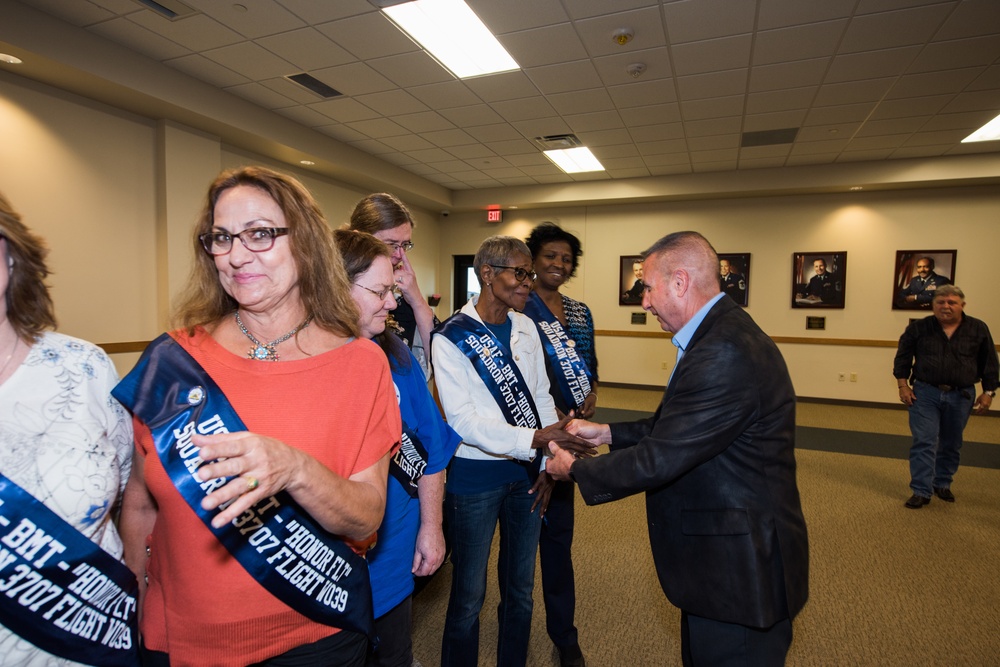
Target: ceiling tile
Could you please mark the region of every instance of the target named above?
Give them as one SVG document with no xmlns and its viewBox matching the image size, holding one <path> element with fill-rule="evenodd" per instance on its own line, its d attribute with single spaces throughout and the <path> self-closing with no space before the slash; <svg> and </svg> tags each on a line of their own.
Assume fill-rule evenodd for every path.
<svg viewBox="0 0 1000 667">
<path fill-rule="evenodd" d="M 507 0 L 501 3 L 494 0 L 467 0 L 467 4 L 496 36 L 511 32 L 566 22 L 569 18 L 559 0 Z"/>
<path fill-rule="evenodd" d="M 499 40 L 522 69 L 566 62 L 587 58 L 587 52 L 572 24 L 566 23 L 500 35 Z"/>
<path fill-rule="evenodd" d="M 451 147 L 457 147 L 467 145 L 473 145 L 478 146 L 472 136 L 460 129 L 445 129 L 447 130 L 429 131 L 421 132 L 422 137 L 437 147 L 448 148 L 450 153 L 455 154 Z M 487 152 L 484 146 L 479 148 L 483 153 Z"/>
<path fill-rule="evenodd" d="M 804 110 L 808 109 L 814 98 L 818 89 L 817 87 L 809 87 L 794 89 L 751 93 L 747 98 L 746 114 L 756 114 L 795 110 Z"/>
<path fill-rule="evenodd" d="M 752 67 L 750 77 L 749 90 L 754 92 L 797 88 L 809 86 L 816 86 L 823 82 L 831 59 L 816 59 L 787 63 Z"/>
<path fill-rule="evenodd" d="M 681 123 L 664 123 L 661 124 L 630 128 L 629 132 L 633 138 L 640 146 L 640 153 L 642 150 L 641 144 L 648 142 L 655 142 L 669 140 L 683 139 L 685 136 L 685 126 Z"/>
<path fill-rule="evenodd" d="M 933 37 L 933 41 L 946 41 L 996 33 L 1000 24 L 1000 3 L 987 1 L 963 2 L 957 4 L 951 13 Z"/>
<path fill-rule="evenodd" d="M 279 4 L 269 0 L 243 0 L 239 3 L 223 2 L 216 0 L 183 0 L 188 4 L 196 8 L 230 28 L 251 39 L 303 27 L 306 23 Z"/>
<path fill-rule="evenodd" d="M 845 33 L 843 41 L 839 47 L 840 53 L 851 53 L 876 50 L 880 51 L 888 48 L 922 44 L 929 40 L 942 24 L 952 8 L 951 3 L 943 3 L 929 6 L 853 17 Z"/>
<path fill-rule="evenodd" d="M 574 62 L 531 68 L 526 73 L 534 83 L 538 90 L 545 94 L 550 94 L 597 87 L 601 85 L 601 80 L 593 64 L 587 59 Z"/>
<path fill-rule="evenodd" d="M 482 100 L 488 103 L 503 100 L 517 99 L 537 95 L 539 91 L 523 71 L 516 71 L 487 76 L 468 79 L 464 81 L 468 88 Z"/>
<path fill-rule="evenodd" d="M 595 112 L 583 114 L 568 114 L 563 116 L 564 120 L 572 127 L 575 132 L 582 132 L 598 130 L 606 130 L 624 127 L 621 117 L 617 111 L 606 111 L 602 112 Z"/>
<path fill-rule="evenodd" d="M 988 36 L 963 40 L 959 42 L 939 42 L 926 45 L 909 68 L 906 73 L 926 72 L 939 70 L 956 69 L 979 65 L 986 63 L 995 64 L 996 55 L 1000 52 L 1000 35 L 993 34 Z"/>
<path fill-rule="evenodd" d="M 129 20 L 190 50 L 196 52 L 217 48 L 243 41 L 244 36 L 201 12 L 172 21 L 167 19 L 152 11 L 140 11 L 128 15 Z"/>
<path fill-rule="evenodd" d="M 755 3 L 747 2 L 732 2 L 728 0 L 700 0 L 696 2 L 675 2 L 665 4 L 663 8 L 670 43 L 677 44 L 748 33 L 753 31 L 756 10 Z"/>
<path fill-rule="evenodd" d="M 373 11 L 373 6 L 366 0 L 339 0 L 335 2 L 316 2 L 316 0 L 278 0 L 278 2 L 290 11 L 312 25 Z"/>
<path fill-rule="evenodd" d="M 744 119 L 743 131 L 746 132 L 783 129 L 801 126 L 807 113 L 805 108 L 800 110 L 790 111 L 785 111 L 746 115 Z"/>
<path fill-rule="evenodd" d="M 226 91 L 251 101 L 267 109 L 275 109 L 294 105 L 295 101 L 269 88 L 257 83 L 247 83 L 227 88 Z"/>
<path fill-rule="evenodd" d="M 874 101 L 869 103 L 838 105 L 825 107 L 814 107 L 807 114 L 805 125 L 832 125 L 861 122 L 867 118 L 875 107 Z"/>
<path fill-rule="evenodd" d="M 342 97 L 328 100 L 309 105 L 312 109 L 332 119 L 342 123 L 374 118 L 379 117 L 378 113 L 350 98 Z"/>
<path fill-rule="evenodd" d="M 409 93 L 426 104 L 440 110 L 458 107 L 465 107 L 478 104 L 481 100 L 461 82 L 456 80 L 442 82 L 410 87 L 406 88 Z"/>
<path fill-rule="evenodd" d="M 110 40 L 135 50 L 139 50 L 148 56 L 158 60 L 162 60 L 179 57 L 191 53 L 188 49 L 154 32 L 123 18 L 118 18 L 95 25 L 89 30 Z"/>
<path fill-rule="evenodd" d="M 434 148 L 434 144 L 423 137 L 411 134 L 397 136 L 383 137 L 381 140 L 384 144 L 397 151 L 401 152 L 428 149 Z"/>
<path fill-rule="evenodd" d="M 374 155 L 378 155 L 397 152 L 393 148 L 374 139 L 367 139 L 355 142 L 351 142 L 350 145 L 361 150 Z"/>
<path fill-rule="evenodd" d="M 184 72 L 213 85 L 222 88 L 248 82 L 248 78 L 229 69 L 199 54 L 193 54 L 170 60 L 164 63 L 180 71 Z"/>
<path fill-rule="evenodd" d="M 917 55 L 921 47 L 907 47 L 896 49 L 836 56 L 831 63 L 825 82 L 832 83 L 882 77 L 895 77 L 904 73 Z"/>
<path fill-rule="evenodd" d="M 516 100 L 495 102 L 490 106 L 508 122 L 550 117 L 556 115 L 555 111 L 544 97 L 538 96 Z"/>
<path fill-rule="evenodd" d="M 301 29 L 257 39 L 256 43 L 304 71 L 351 62 L 356 58 L 313 28 L 307 27 Z"/>
<path fill-rule="evenodd" d="M 636 107 L 619 110 L 622 119 L 628 127 L 678 122 L 681 120 L 680 108 L 678 104 L 663 104 L 641 107 Z"/>
<path fill-rule="evenodd" d="M 849 17 L 857 4 L 855 0 L 824 0 L 820 2 L 802 2 L 802 0 L 759 0 L 758 30 L 766 30 L 795 25 L 813 23 Z"/>
<path fill-rule="evenodd" d="M 517 139 L 517 140 L 486 142 L 486 145 L 499 155 L 503 156 L 525 154 L 539 152 L 539 148 L 534 143 L 524 139 Z"/>
<path fill-rule="evenodd" d="M 344 142 L 363 140 L 367 138 L 364 134 L 350 128 L 344 125 L 338 124 L 315 128 L 319 131 L 332 137 Z"/>
<path fill-rule="evenodd" d="M 391 118 L 400 125 L 413 132 L 419 133 L 455 129 L 452 123 L 437 113 L 432 111 L 426 111 L 410 114 L 395 115 Z"/>
<path fill-rule="evenodd" d="M 317 25 L 318 30 L 361 60 L 373 59 L 403 53 L 408 53 L 420 50 L 419 46 L 403 33 L 386 17 L 380 12 L 373 12 Z"/>
<path fill-rule="evenodd" d="M 744 111 L 745 95 L 732 96 L 682 102 L 679 106 L 680 112 L 684 119 L 708 119 L 735 116 L 740 116 Z"/>
<path fill-rule="evenodd" d="M 407 129 L 390 120 L 385 118 L 374 118 L 374 119 L 355 121 L 347 123 L 348 126 L 371 137 L 376 139 L 407 134 Z"/>
<path fill-rule="evenodd" d="M 403 87 L 450 82 L 455 81 L 454 76 L 424 51 L 409 53 L 368 60 L 366 63 L 397 85 Z"/>
<path fill-rule="evenodd" d="M 503 118 L 490 107 L 484 104 L 477 104 L 469 106 L 456 108 L 442 109 L 438 112 L 443 116 L 459 127 L 468 128 L 470 127 L 503 123 Z"/>
<path fill-rule="evenodd" d="M 296 73 L 299 68 L 252 42 L 242 42 L 236 44 L 204 52 L 205 56 L 216 62 L 253 80 L 272 78 Z"/>
<path fill-rule="evenodd" d="M 953 95 L 938 95 L 934 96 L 917 97 L 895 100 L 884 100 L 879 103 L 871 117 L 876 120 L 906 118 L 919 113 L 929 117 L 937 113 L 953 99 Z"/>
<path fill-rule="evenodd" d="M 573 129 L 559 117 L 548 117 L 537 119 L 512 122 L 511 125 L 524 137 L 532 140 L 537 137 L 542 136 L 550 136 L 571 133 Z"/>
<path fill-rule="evenodd" d="M 819 58 L 827 58 L 834 55 L 848 23 L 845 19 L 807 25 L 802 25 L 774 30 L 758 32 L 754 40 L 752 61 L 755 66 Z"/>
<path fill-rule="evenodd" d="M 695 42 L 674 46 L 672 50 L 674 70 L 678 77 L 689 75 L 745 68 L 749 66 L 752 41 L 751 36 L 749 34 Z"/>
<path fill-rule="evenodd" d="M 447 151 L 458 159 L 465 160 L 470 158 L 483 157 L 495 154 L 491 150 L 479 143 L 470 143 L 465 145 L 450 145 L 446 147 Z"/>
<path fill-rule="evenodd" d="M 848 104 L 863 102 L 876 102 L 884 97 L 891 86 L 894 80 L 890 78 L 884 78 L 830 84 L 821 86 L 814 101 L 814 105 L 818 107 Z"/>
<path fill-rule="evenodd" d="M 517 130 L 507 123 L 499 123 L 495 124 L 470 127 L 464 128 L 469 134 L 482 143 L 519 139 L 523 137 Z"/>
<path fill-rule="evenodd" d="M 608 91 L 618 109 L 624 109 L 639 106 L 647 106 L 672 102 L 676 100 L 676 94 L 672 80 L 661 80 L 657 81 L 650 81 L 636 82 L 623 85 L 609 87 Z"/>
<path fill-rule="evenodd" d="M 312 75 L 345 95 L 354 96 L 393 89 L 395 87 L 392 83 L 366 64 L 358 62 L 312 71 Z"/>
<path fill-rule="evenodd" d="M 966 68 L 962 69 L 904 75 L 897 80 L 887 94 L 887 98 L 894 99 L 924 96 L 927 91 L 935 91 L 941 93 L 958 93 L 968 86 L 983 72 L 985 68 Z"/>
<path fill-rule="evenodd" d="M 276 112 L 308 127 L 317 128 L 321 126 L 329 124 L 330 120 L 329 118 L 310 108 L 305 106 L 298 105 L 281 109 L 276 109 Z"/>
<path fill-rule="evenodd" d="M 605 88 L 593 88 L 595 89 L 572 91 L 573 92 L 551 94 L 546 96 L 547 100 L 558 113 L 572 113 L 613 110 L 615 106 Z"/>
<path fill-rule="evenodd" d="M 748 73 L 745 69 L 681 77 L 676 78 L 681 100 L 692 100 L 740 94 L 745 93 Z"/>
<path fill-rule="evenodd" d="M 718 135 L 718 134 L 739 133 L 741 130 L 741 118 L 737 116 L 721 118 L 707 120 L 687 121 L 684 124 L 684 135 L 690 138 L 694 137 Z"/>
<path fill-rule="evenodd" d="M 357 101 L 385 116 L 389 116 L 428 111 L 428 107 L 424 104 L 404 91 L 398 89 L 356 96 Z"/>
<path fill-rule="evenodd" d="M 635 145 L 630 142 L 626 144 L 622 144 L 605 146 L 596 146 L 588 144 L 593 154 L 600 160 L 615 158 L 639 156 L 639 153 Z"/>
<path fill-rule="evenodd" d="M 603 146 L 623 144 L 627 144 L 632 145 L 632 138 L 627 129 L 623 128 L 615 128 L 617 129 L 582 131 L 577 136 L 589 147 Z"/>
</svg>

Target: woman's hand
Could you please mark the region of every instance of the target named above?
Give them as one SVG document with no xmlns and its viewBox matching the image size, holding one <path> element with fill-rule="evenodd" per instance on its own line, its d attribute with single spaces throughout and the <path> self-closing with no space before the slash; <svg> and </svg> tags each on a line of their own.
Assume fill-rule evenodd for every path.
<svg viewBox="0 0 1000 667">
<path fill-rule="evenodd" d="M 394 268 L 394 280 L 401 290 L 408 303 L 411 303 L 423 301 L 423 297 L 418 287 L 415 273 L 406 254 L 404 253 L 400 262 Z"/>
<path fill-rule="evenodd" d="M 211 511 L 227 503 L 231 503 L 214 517 L 211 523 L 214 528 L 221 528 L 261 500 L 293 485 L 296 475 L 303 467 L 304 454 L 275 439 L 244 431 L 211 435 L 193 435 L 192 443 L 201 448 L 199 455 L 204 462 L 198 470 L 197 477 L 204 481 L 222 477 L 234 477 L 229 482 L 207 495 L 202 501 L 202 508 Z"/>
<path fill-rule="evenodd" d="M 544 469 L 539 474 L 528 493 L 536 496 L 531 508 L 531 512 L 534 512 L 537 507 L 540 507 L 540 516 L 544 517 L 547 510 L 556 480 L 549 475 Z"/>
<path fill-rule="evenodd" d="M 579 410 L 577 416 L 582 419 L 589 419 L 593 417 L 596 411 L 597 397 L 597 393 L 592 391 L 586 398 L 582 406 Z"/>
<path fill-rule="evenodd" d="M 556 442 L 561 448 L 570 452 L 578 457 L 589 457 L 594 455 L 595 446 L 586 440 L 571 434 L 564 430 L 565 426 L 574 418 L 572 412 L 557 422 L 546 427 L 535 431 L 531 447 L 549 453 L 548 448 L 549 442 Z"/>
</svg>

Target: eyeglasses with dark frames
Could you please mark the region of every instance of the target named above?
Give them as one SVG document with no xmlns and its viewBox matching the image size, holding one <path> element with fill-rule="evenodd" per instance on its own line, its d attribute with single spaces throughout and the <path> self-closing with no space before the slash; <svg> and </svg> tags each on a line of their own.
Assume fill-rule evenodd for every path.
<svg viewBox="0 0 1000 667">
<path fill-rule="evenodd" d="M 402 249 L 404 253 L 409 251 L 413 249 L 414 244 L 410 241 L 399 243 L 391 241 L 383 241 L 393 252 L 393 253 L 397 250 Z"/>
<path fill-rule="evenodd" d="M 353 284 L 373 294 L 380 300 L 384 300 L 389 293 L 392 293 L 394 298 L 398 298 L 395 285 L 384 288 L 380 290 L 376 290 L 354 282 Z"/>
<path fill-rule="evenodd" d="M 218 256 L 225 255 L 231 252 L 234 238 L 238 238 L 246 249 L 256 253 L 268 251 L 274 246 L 276 237 L 288 234 L 290 228 L 278 228 L 254 227 L 234 235 L 228 231 L 219 229 L 203 234 L 198 237 L 205 251 L 212 256 Z"/>
<path fill-rule="evenodd" d="M 534 271 L 529 271 L 519 267 L 499 265 L 494 265 L 490 264 L 493 268 L 502 270 L 507 269 L 512 270 L 515 278 L 519 284 L 529 277 L 531 282 L 535 282 L 537 275 Z"/>
</svg>

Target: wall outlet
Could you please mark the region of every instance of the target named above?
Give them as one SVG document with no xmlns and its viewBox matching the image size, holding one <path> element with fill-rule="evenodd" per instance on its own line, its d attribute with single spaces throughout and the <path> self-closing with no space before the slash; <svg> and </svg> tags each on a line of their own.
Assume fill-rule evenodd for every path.
<svg viewBox="0 0 1000 667">
<path fill-rule="evenodd" d="M 838 379 L 840 382 L 844 382 L 846 379 L 846 374 L 842 372 L 838 374 Z"/>
<path fill-rule="evenodd" d="M 663 370 L 667 370 L 669 369 L 669 365 L 668 362 L 664 362 L 666 361 L 662 362 L 661 369 Z"/>
<path fill-rule="evenodd" d="M 850 375 L 850 381 L 853 382 L 857 382 L 858 380 L 858 376 L 857 372 L 851 372 Z"/>
</svg>

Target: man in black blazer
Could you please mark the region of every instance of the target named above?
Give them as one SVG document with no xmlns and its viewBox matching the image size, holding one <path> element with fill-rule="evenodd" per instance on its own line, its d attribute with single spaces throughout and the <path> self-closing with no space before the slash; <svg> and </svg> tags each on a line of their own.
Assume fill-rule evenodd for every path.
<svg viewBox="0 0 1000 667">
<path fill-rule="evenodd" d="M 673 332 L 678 360 L 659 407 L 651 419 L 608 425 L 576 420 L 568 427 L 583 438 L 612 447 L 609 455 L 580 460 L 555 446 L 546 470 L 557 479 L 575 479 L 587 504 L 604 503 L 645 491 L 650 542 L 660 583 L 668 599 L 682 611 L 682 650 L 684 666 L 783 665 L 792 637 L 791 619 L 803 608 L 808 596 L 808 541 L 797 485 L 794 451 L 795 397 L 785 363 L 776 346 L 741 308 L 719 291 L 717 254 L 705 238 L 695 232 L 678 232 L 662 238 L 645 252 L 643 308 L 653 314 L 665 331 Z"/>
</svg>

